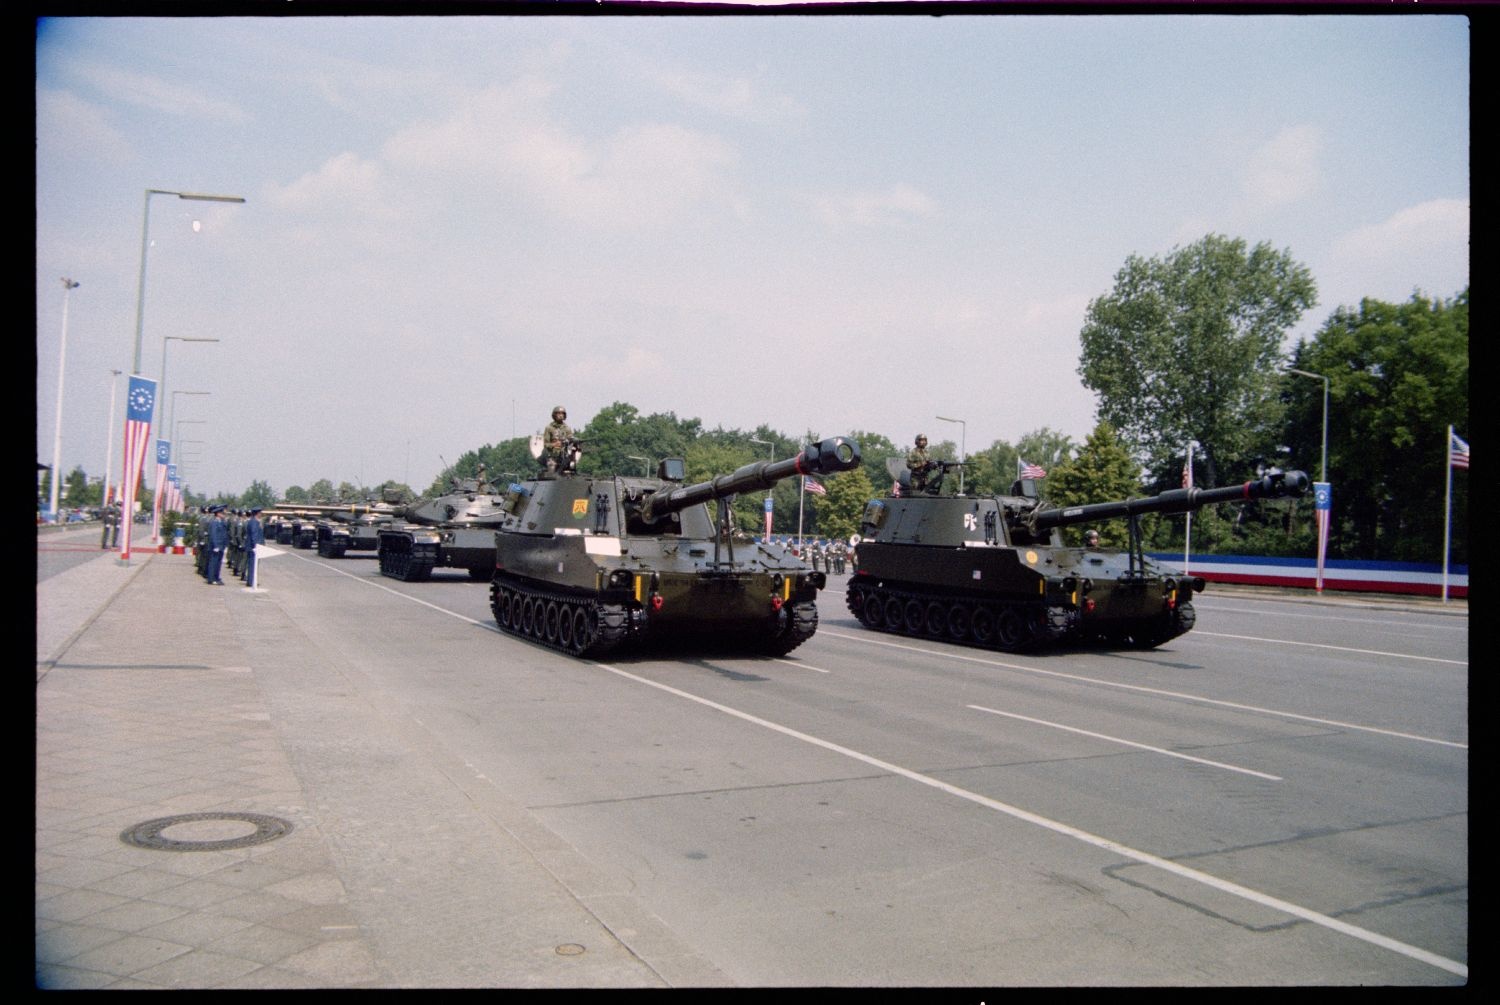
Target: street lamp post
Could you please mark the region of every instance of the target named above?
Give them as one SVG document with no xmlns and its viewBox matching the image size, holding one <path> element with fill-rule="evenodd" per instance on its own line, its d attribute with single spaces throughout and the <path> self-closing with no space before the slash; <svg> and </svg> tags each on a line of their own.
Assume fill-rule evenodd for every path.
<svg viewBox="0 0 1500 1005">
<path fill-rule="evenodd" d="M 1285 372 L 1310 378 L 1321 380 L 1323 384 L 1322 442 L 1320 464 L 1320 481 L 1326 483 L 1327 479 L 1328 404 L 1329 388 L 1329 380 L 1327 376 L 1293 368 L 1288 368 Z"/>
<path fill-rule="evenodd" d="M 960 424 L 961 428 L 961 435 L 960 458 L 961 463 L 966 459 L 966 424 L 964 420 L 944 417 L 940 416 L 934 416 L 940 421 L 952 422 Z M 959 470 L 960 476 L 959 494 L 964 495 L 964 470 L 961 466 Z"/>
<path fill-rule="evenodd" d="M 143 334 L 143 323 L 146 282 L 147 253 L 149 245 L 149 212 L 151 195 L 174 195 L 183 200 L 234 203 L 245 203 L 244 197 L 187 193 L 165 190 L 145 189 L 141 251 L 138 284 L 137 315 L 132 373 L 140 375 Z"/>
<path fill-rule="evenodd" d="M 628 459 L 634 459 L 642 462 L 643 468 L 643 476 L 649 476 L 650 472 L 650 463 L 649 458 L 638 455 L 626 455 Z"/>
<path fill-rule="evenodd" d="M 213 338 L 206 338 L 171 336 L 165 336 L 163 340 L 163 348 L 161 374 L 156 393 L 159 402 L 166 393 L 165 386 L 165 377 L 167 370 L 168 343 L 175 341 L 180 342 L 203 343 L 218 343 L 221 339 Z M 163 415 L 163 428 L 169 428 L 171 415 Z M 193 392 L 197 393 L 210 393 L 208 392 Z"/>
<path fill-rule="evenodd" d="M 207 391 L 174 391 L 172 394 L 172 401 L 169 409 L 171 418 L 168 421 L 170 424 L 172 418 L 175 418 L 175 399 L 177 395 L 200 396 L 209 396 L 212 392 Z M 182 420 L 168 426 L 164 426 L 164 432 L 166 428 L 170 428 L 174 431 L 174 436 L 171 442 L 175 445 L 177 441 L 175 437 L 176 429 L 182 424 L 194 422 L 206 422 L 206 420 Z"/>
<path fill-rule="evenodd" d="M 123 371 L 114 368 L 111 372 L 111 400 L 109 405 L 106 444 L 107 449 L 102 498 L 103 505 L 108 506 L 110 502 L 110 474 L 112 466 L 113 418 L 115 409 L 118 378 Z"/>
<path fill-rule="evenodd" d="M 51 479 L 50 507 L 55 522 L 58 518 L 58 508 L 60 473 L 60 457 L 67 328 L 70 292 L 82 284 L 63 276 L 61 280 L 64 290 L 56 410 L 56 418 Z"/>
<path fill-rule="evenodd" d="M 175 341 L 181 342 L 216 343 L 221 340 L 214 338 L 201 338 L 174 336 L 164 336 L 163 343 L 161 374 L 156 391 L 156 401 L 162 401 L 165 394 L 165 380 L 169 343 Z M 155 488 L 153 511 L 153 530 L 152 539 L 155 544 L 160 544 L 159 530 L 160 502 L 163 486 L 158 483 Z M 170 427 L 171 414 L 162 414 L 159 427 L 163 435 Z M 160 481 L 159 474 L 156 481 Z"/>
</svg>

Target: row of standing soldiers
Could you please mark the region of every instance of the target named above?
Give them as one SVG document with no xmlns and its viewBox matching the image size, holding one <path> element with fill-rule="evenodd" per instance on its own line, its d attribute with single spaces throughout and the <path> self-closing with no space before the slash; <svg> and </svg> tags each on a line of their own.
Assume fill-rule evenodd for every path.
<svg viewBox="0 0 1500 1005">
<path fill-rule="evenodd" d="M 822 571 L 829 574 L 840 574 L 844 573 L 850 549 L 843 541 L 835 541 L 825 545 L 810 541 L 805 545 L 802 556 L 811 566 L 814 571 Z"/>
<path fill-rule="evenodd" d="M 265 542 L 264 531 L 259 516 L 261 508 L 231 510 L 221 506 L 215 506 L 206 511 L 209 519 L 199 521 L 195 552 L 195 563 L 198 573 L 209 583 L 222 584 L 222 567 L 226 562 L 232 574 L 251 585 L 255 585 L 255 547 Z"/>
</svg>

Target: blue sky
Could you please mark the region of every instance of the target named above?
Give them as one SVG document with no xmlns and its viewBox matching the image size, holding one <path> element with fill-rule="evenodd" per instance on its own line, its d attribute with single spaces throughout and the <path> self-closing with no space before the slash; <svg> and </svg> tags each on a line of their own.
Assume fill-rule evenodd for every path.
<svg viewBox="0 0 1500 1005">
<path fill-rule="evenodd" d="M 1128 255 L 1159 256 L 1215 232 L 1284 248 L 1313 271 L 1320 297 L 1293 335 L 1311 335 L 1338 305 L 1456 294 L 1469 282 L 1469 22 L 1460 15 L 1434 16 L 215 18 L 45 20 L 37 26 L 37 454 L 51 462 L 65 276 L 82 283 L 69 295 L 62 467 L 104 470 L 111 372 L 133 363 L 145 190 L 240 195 L 243 206 L 151 197 L 141 369 L 176 392 L 174 420 L 195 491 L 238 493 L 259 478 L 279 491 L 324 477 L 372 486 L 391 477 L 421 488 L 465 450 L 538 430 L 557 402 L 580 424 L 614 400 L 719 426 L 832 435 L 854 430 L 959 441 L 958 417 L 969 450 L 1047 426 L 1081 440 L 1093 426 L 1096 399 L 1078 378 L 1079 332 L 1089 300 L 1107 294 Z"/>
</svg>

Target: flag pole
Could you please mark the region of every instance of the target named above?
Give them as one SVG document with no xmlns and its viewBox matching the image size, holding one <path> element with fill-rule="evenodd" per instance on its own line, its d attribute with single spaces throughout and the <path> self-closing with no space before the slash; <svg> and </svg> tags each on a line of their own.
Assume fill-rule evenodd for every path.
<svg viewBox="0 0 1500 1005">
<path fill-rule="evenodd" d="M 1186 519 L 1183 566 L 1183 574 L 1187 575 L 1189 571 L 1189 562 L 1192 516 L 1192 512 L 1190 508 L 1186 513 Z M 1184 471 L 1183 488 L 1192 488 L 1192 469 L 1193 447 L 1197 441 L 1189 440 L 1187 447 L 1187 457 Z"/>
<path fill-rule="evenodd" d="M 1448 601 L 1449 562 L 1451 523 L 1451 506 L 1454 432 L 1451 423 L 1447 429 L 1444 456 L 1444 467 L 1446 476 L 1445 499 L 1445 520 L 1443 554 L 1443 566 L 1441 599 L 1445 605 Z"/>
</svg>

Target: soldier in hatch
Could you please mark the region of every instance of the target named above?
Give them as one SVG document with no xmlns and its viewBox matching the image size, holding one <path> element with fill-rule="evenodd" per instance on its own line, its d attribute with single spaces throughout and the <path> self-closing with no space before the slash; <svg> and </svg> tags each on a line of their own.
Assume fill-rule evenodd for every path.
<svg viewBox="0 0 1500 1005">
<path fill-rule="evenodd" d="M 920 433 L 916 436 L 914 448 L 908 453 L 906 463 L 909 471 L 912 489 L 917 492 L 925 492 L 927 488 L 928 473 L 936 466 L 936 462 L 932 460 L 927 450 L 928 440 L 925 435 Z"/>
<path fill-rule="evenodd" d="M 552 422 L 544 428 L 542 461 L 548 472 L 553 472 L 568 469 L 568 445 L 574 435 L 572 430 L 566 423 L 566 409 L 559 404 L 552 411 Z"/>
</svg>

